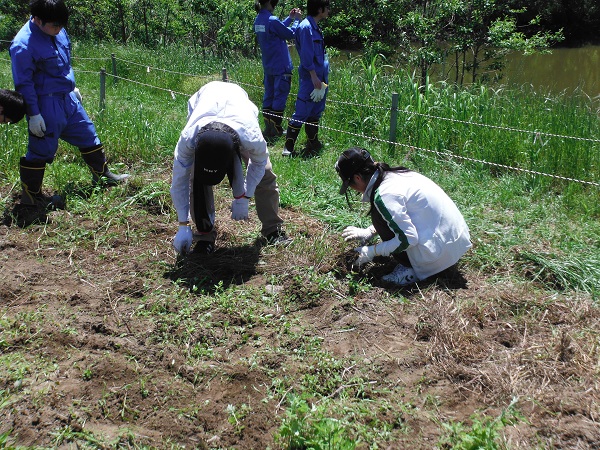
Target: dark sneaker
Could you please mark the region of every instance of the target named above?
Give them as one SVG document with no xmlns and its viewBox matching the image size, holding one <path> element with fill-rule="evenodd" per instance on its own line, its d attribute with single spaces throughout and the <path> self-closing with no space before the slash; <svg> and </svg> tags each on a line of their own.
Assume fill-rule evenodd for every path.
<svg viewBox="0 0 600 450">
<path fill-rule="evenodd" d="M 288 236 L 283 230 L 277 230 L 264 237 L 268 245 L 278 245 L 287 246 L 294 240 Z"/>
<path fill-rule="evenodd" d="M 213 242 L 205 241 L 198 241 L 195 245 L 192 253 L 197 254 L 202 254 L 207 255 L 213 253 L 215 249 L 214 247 L 214 243 Z"/>
</svg>

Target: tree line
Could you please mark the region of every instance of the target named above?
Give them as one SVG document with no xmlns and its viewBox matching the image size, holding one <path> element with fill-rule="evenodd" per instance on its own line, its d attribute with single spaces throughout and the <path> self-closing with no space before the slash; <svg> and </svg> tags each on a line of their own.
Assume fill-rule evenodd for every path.
<svg viewBox="0 0 600 450">
<path fill-rule="evenodd" d="M 559 43 L 574 45 L 592 41 L 600 36 L 600 1 L 593 0 L 334 0 L 329 20 L 321 22 L 328 46 L 344 49 L 360 49 L 367 60 L 378 55 L 393 56 L 415 70 L 424 82 L 432 65 L 447 60 L 455 61 L 446 68 L 448 79 L 461 84 L 468 74 L 470 81 L 485 80 L 502 70 L 502 57 L 507 51 L 516 50 L 527 52 L 544 51 Z M 254 0 L 67 0 L 71 14 L 68 30 L 72 38 L 125 44 L 132 43 L 152 47 L 177 44 L 189 47 L 197 54 L 226 55 L 236 51 L 245 56 L 258 55 L 258 50 L 252 28 L 255 13 Z M 28 0 L 0 0 L 0 39 L 10 40 L 28 17 Z M 282 18 L 293 7 L 305 8 L 305 0 L 280 0 L 275 12 Z"/>
</svg>

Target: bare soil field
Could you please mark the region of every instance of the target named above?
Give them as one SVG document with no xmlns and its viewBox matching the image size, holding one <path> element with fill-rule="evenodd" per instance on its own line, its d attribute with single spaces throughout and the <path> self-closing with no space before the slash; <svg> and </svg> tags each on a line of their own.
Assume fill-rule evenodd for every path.
<svg viewBox="0 0 600 450">
<path fill-rule="evenodd" d="M 533 281 L 508 282 L 512 264 L 501 274 L 481 273 L 467 261 L 431 280 L 404 291 L 379 284 L 378 277 L 394 266 L 378 260 L 359 275 L 349 271 L 347 251 L 351 248 L 319 221 L 287 208 L 281 211 L 294 242 L 287 247 L 266 246 L 246 237 L 259 229 L 255 217 L 248 225 L 231 221 L 224 200 L 217 211 L 219 231 L 218 251 L 214 255 L 176 258 L 170 244 L 177 227 L 157 205 L 135 204 L 141 213 L 120 222 L 101 224 L 66 210 L 49 213 L 49 223 L 22 229 L 6 222 L 0 226 L 0 434 L 10 432 L 10 444 L 29 447 L 78 448 L 123 448 L 156 447 L 263 449 L 283 447 L 274 437 L 285 414 L 286 394 L 299 391 L 299 380 L 309 372 L 319 379 L 322 362 L 316 354 L 297 355 L 301 342 L 320 342 L 320 353 L 348 362 L 333 385 L 324 377 L 314 390 L 316 398 L 378 400 L 385 396 L 390 408 L 373 408 L 373 423 L 389 423 L 391 439 L 376 448 L 430 449 L 439 445 L 444 423 L 460 421 L 470 426 L 474 414 L 495 418 L 514 400 L 523 418 L 499 431 L 506 448 L 600 449 L 600 312 L 588 296 L 552 290 Z M 183 324 L 168 320 L 182 296 L 204 301 L 228 291 L 252 293 L 264 319 L 253 322 L 242 308 L 225 309 L 217 304 Z M 211 352 L 190 357 L 199 342 Z M 311 271 L 333 280 L 325 284 L 307 274 Z M 286 380 L 283 394 L 275 389 L 276 379 Z M 288 332 L 273 324 L 284 321 L 289 324 Z M 370 448 L 371 442 L 359 442 L 358 448 Z M 325 245 L 326 256 L 317 256 Z"/>
</svg>

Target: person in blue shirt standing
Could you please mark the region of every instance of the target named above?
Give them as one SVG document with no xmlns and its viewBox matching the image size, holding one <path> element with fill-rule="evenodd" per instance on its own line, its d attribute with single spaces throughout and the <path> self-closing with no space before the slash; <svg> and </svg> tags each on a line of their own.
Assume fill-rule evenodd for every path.
<svg viewBox="0 0 600 450">
<path fill-rule="evenodd" d="M 58 147 L 59 138 L 79 148 L 84 160 L 91 170 L 94 184 L 116 184 L 124 180 L 129 175 L 115 175 L 108 168 L 103 146 L 91 121 L 81 103 L 81 95 L 75 85 L 74 73 L 71 64 L 71 43 L 64 28 L 68 22 L 69 12 L 63 0 L 32 0 L 30 4 L 31 17 L 15 36 L 9 49 L 12 65 L 12 73 L 16 91 L 24 97 L 28 119 L 29 137 L 27 153 L 20 161 L 20 174 L 22 189 L 21 205 L 33 205 L 42 197 L 41 188 L 46 164 L 52 163 Z"/>
<path fill-rule="evenodd" d="M 265 125 L 264 138 L 269 141 L 274 140 L 283 135 L 282 121 L 287 99 L 290 92 L 293 67 L 292 60 L 286 42 L 294 38 L 294 33 L 302 17 L 302 11 L 298 8 L 291 9 L 289 16 L 282 21 L 272 13 L 280 0 L 257 0 L 255 6 L 258 13 L 254 22 L 254 30 L 261 50 L 264 75 L 263 83 L 265 89 L 262 106 L 262 112 Z"/>
<path fill-rule="evenodd" d="M 304 152 L 304 156 L 313 156 L 321 150 L 322 145 L 318 138 L 319 122 L 325 108 L 326 95 L 328 83 L 329 64 L 325 49 L 323 33 L 319 27 L 319 22 L 329 16 L 330 4 L 329 0 L 307 0 L 307 16 L 300 24 L 296 30 L 295 35 L 296 47 L 300 57 L 299 74 L 299 90 L 295 105 L 295 111 L 288 125 L 286 140 L 282 154 L 284 156 L 295 156 L 294 147 L 303 123 L 305 124 L 305 131 L 307 138 L 306 148 Z"/>
</svg>

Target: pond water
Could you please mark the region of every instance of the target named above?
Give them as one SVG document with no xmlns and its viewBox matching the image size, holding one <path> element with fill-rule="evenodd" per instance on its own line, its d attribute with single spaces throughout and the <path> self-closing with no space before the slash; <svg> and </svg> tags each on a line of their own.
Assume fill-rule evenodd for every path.
<svg viewBox="0 0 600 450">
<path fill-rule="evenodd" d="M 579 89 L 591 97 L 600 96 L 600 45 L 577 48 L 563 48 L 553 49 L 551 54 L 539 54 L 526 56 L 519 53 L 509 54 L 502 83 L 519 85 L 531 84 L 536 91 L 549 91 L 555 93 L 564 93 L 569 94 Z"/>
<path fill-rule="evenodd" d="M 578 48 L 560 48 L 554 49 L 548 54 L 523 55 L 519 52 L 514 52 L 506 56 L 506 65 L 502 73 L 503 77 L 498 85 L 530 85 L 534 91 L 542 93 L 565 94 L 569 95 L 573 93 L 582 91 L 591 97 L 600 97 L 600 45 L 591 45 Z M 346 52 L 342 51 L 338 57 L 340 61 L 350 58 L 360 57 L 360 52 Z M 448 60 L 447 67 L 452 66 L 454 60 Z M 432 80 L 436 79 L 434 66 Z M 388 60 L 387 64 L 393 64 Z M 438 67 L 441 71 L 446 70 Z"/>
</svg>

